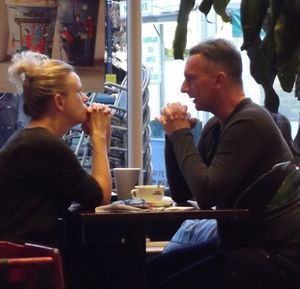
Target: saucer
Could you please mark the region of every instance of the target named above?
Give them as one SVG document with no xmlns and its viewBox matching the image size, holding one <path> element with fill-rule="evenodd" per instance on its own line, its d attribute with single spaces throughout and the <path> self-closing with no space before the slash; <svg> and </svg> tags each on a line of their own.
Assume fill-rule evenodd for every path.
<svg viewBox="0 0 300 289">
<path fill-rule="evenodd" d="M 153 207 L 168 207 L 172 205 L 173 201 L 171 198 L 172 197 L 165 196 L 161 199 L 163 200 L 155 201 L 146 201 L 146 204 Z"/>
</svg>

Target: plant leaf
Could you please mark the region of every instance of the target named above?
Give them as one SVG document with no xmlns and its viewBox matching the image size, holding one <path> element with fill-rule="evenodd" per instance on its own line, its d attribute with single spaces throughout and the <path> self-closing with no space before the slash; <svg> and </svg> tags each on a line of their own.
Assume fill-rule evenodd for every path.
<svg viewBox="0 0 300 289">
<path fill-rule="evenodd" d="M 188 23 L 189 15 L 195 4 L 195 0 L 181 0 L 178 14 L 177 19 L 177 25 L 176 27 L 174 41 L 173 40 L 174 59 L 183 59 L 184 49 L 185 51 L 187 40 L 187 27 Z"/>
<path fill-rule="evenodd" d="M 198 7 L 198 10 L 203 13 L 204 13 L 206 17 L 207 17 L 207 16 L 211 9 L 213 4 L 213 0 L 202 0 L 202 1 Z"/>
</svg>

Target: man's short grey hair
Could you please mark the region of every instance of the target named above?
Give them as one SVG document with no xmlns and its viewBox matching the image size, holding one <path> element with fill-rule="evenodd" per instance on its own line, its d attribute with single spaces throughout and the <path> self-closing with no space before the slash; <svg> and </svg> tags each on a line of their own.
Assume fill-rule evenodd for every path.
<svg viewBox="0 0 300 289">
<path fill-rule="evenodd" d="M 242 61 L 240 52 L 237 49 L 230 41 L 223 39 L 210 39 L 200 43 L 193 47 L 189 51 L 189 55 L 202 54 L 206 60 L 210 62 L 218 65 L 222 67 L 235 82 L 242 84 Z"/>
</svg>

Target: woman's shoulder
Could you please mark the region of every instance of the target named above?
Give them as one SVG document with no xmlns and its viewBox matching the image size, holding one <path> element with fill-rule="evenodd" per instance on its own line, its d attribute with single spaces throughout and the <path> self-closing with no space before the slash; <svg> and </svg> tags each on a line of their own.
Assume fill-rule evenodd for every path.
<svg viewBox="0 0 300 289">
<path fill-rule="evenodd" d="M 18 138 L 24 142 L 26 142 L 32 144 L 32 145 L 37 144 L 35 145 L 40 144 L 46 146 L 57 144 L 57 145 L 61 145 L 65 144 L 61 137 L 55 135 L 44 128 L 37 127 L 35 128 L 25 128 L 21 130 L 17 136 Z"/>
<path fill-rule="evenodd" d="M 7 161 L 12 160 L 19 162 L 22 160 L 32 163 L 36 161 L 39 163 L 46 163 L 50 166 L 52 164 L 60 165 L 65 164 L 74 165 L 76 162 L 76 167 L 78 162 L 78 161 L 74 153 L 71 149 L 61 137 L 54 135 L 48 131 L 44 129 L 40 128 L 24 129 L 15 134 L 13 138 L 6 145 L 1 151 L 0 158 Z"/>
<path fill-rule="evenodd" d="M 4 148 L 7 150 L 14 151 L 24 150 L 28 151 L 28 152 L 32 150 L 37 152 L 42 151 L 65 151 L 68 147 L 63 139 L 51 133 L 47 129 L 41 128 L 23 128 L 15 133 L 8 141 Z"/>
</svg>

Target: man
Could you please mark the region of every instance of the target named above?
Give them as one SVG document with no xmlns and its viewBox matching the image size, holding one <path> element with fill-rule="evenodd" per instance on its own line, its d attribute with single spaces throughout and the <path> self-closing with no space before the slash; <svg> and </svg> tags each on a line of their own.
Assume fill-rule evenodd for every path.
<svg viewBox="0 0 300 289">
<path fill-rule="evenodd" d="M 218 220 L 219 246 L 216 250 L 215 240 L 191 248 L 165 254 L 148 263 L 149 287 L 168 289 L 185 288 L 218 289 L 222 288 L 239 289 L 267 288 L 271 289 L 294 288 L 297 282 L 295 272 L 299 266 L 300 248 L 300 198 L 298 194 L 287 200 L 284 206 L 267 208 L 268 204 L 273 198 L 279 185 L 275 186 L 277 181 L 267 183 L 257 181 L 257 186 L 250 186 L 277 163 L 292 161 L 292 153 L 268 112 L 245 97 L 242 82 L 242 63 L 240 54 L 230 42 L 222 39 L 204 41 L 192 48 L 185 66 L 185 79 L 182 85 L 182 91 L 194 99 L 196 109 L 210 112 L 214 114 L 204 128 L 198 147 L 194 145 L 191 132 L 193 120 L 189 118 L 186 106 L 176 103 L 172 103 L 163 108 L 159 120 L 164 127 L 166 134 L 165 154 L 168 181 L 173 199 L 178 203 L 184 202 L 189 199 L 195 199 L 201 208 L 210 208 L 215 206 L 220 209 L 246 207 L 250 209 L 251 220 Z M 291 163 L 288 170 L 296 170 Z"/>
</svg>

